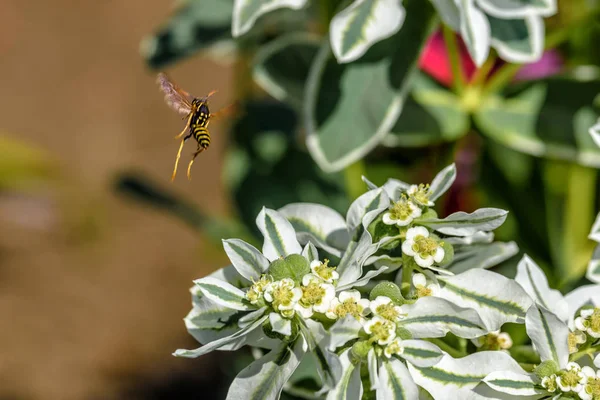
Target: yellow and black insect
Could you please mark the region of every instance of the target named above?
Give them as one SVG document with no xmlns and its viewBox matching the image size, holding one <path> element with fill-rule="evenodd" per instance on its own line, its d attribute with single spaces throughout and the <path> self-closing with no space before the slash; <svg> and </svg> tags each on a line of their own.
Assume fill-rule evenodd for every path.
<svg viewBox="0 0 600 400">
<path fill-rule="evenodd" d="M 197 141 L 198 145 L 197 149 L 188 165 L 187 174 L 188 179 L 191 179 L 191 168 L 195 159 L 198 155 L 209 147 L 210 143 L 210 135 L 208 129 L 209 121 L 221 115 L 228 109 L 225 109 L 215 114 L 211 114 L 208 107 L 208 98 L 217 92 L 215 91 L 210 92 L 207 96 L 200 98 L 194 98 L 190 101 L 191 97 L 189 93 L 181 89 L 174 83 L 163 73 L 159 73 L 157 79 L 160 89 L 164 94 L 166 103 L 173 109 L 180 114 L 184 115 L 187 122 L 182 132 L 175 137 L 177 139 L 182 139 L 177 155 L 171 180 L 173 181 L 175 178 L 181 153 L 185 142 L 192 137 Z"/>
</svg>

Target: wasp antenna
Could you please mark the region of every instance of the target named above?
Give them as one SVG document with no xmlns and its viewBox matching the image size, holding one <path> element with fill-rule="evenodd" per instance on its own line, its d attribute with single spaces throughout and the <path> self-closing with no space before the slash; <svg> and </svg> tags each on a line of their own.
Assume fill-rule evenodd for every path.
<svg viewBox="0 0 600 400">
<path fill-rule="evenodd" d="M 219 91 L 215 90 L 213 90 L 205 97 L 208 98 L 217 93 Z"/>
</svg>

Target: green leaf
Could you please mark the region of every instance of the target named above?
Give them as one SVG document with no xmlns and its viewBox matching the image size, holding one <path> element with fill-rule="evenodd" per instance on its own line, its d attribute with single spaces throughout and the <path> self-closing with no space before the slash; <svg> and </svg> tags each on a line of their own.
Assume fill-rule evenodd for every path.
<svg viewBox="0 0 600 400">
<path fill-rule="evenodd" d="M 514 150 L 539 157 L 575 162 L 579 164 L 596 168 L 600 167 L 600 151 L 589 134 L 589 127 L 593 125 L 599 116 L 597 107 L 593 106 L 595 98 L 600 91 L 600 79 L 580 80 L 567 77 L 558 77 L 515 86 L 509 90 L 506 98 L 493 97 L 484 101 L 474 115 L 474 119 L 478 127 L 483 134 Z"/>
<path fill-rule="evenodd" d="M 418 387 L 414 382 L 408 370 L 402 361 L 392 357 L 392 359 L 383 361 L 379 369 L 379 385 L 377 388 L 377 397 L 381 399 L 386 399 L 409 400 L 419 398 Z"/>
<path fill-rule="evenodd" d="M 484 322 L 480 317 L 475 310 L 460 307 L 442 298 L 428 296 L 419 299 L 413 304 L 402 305 L 403 312 L 408 315 L 398 323 L 403 327 L 410 331 L 414 338 L 428 338 L 443 337 L 449 332 L 464 338 L 473 338 L 485 335 L 487 331 Z"/>
<path fill-rule="evenodd" d="M 298 240 L 302 245 L 311 242 L 318 247 L 337 257 L 341 257 L 342 251 L 346 249 L 350 241 L 345 219 L 336 211 L 328 207 L 319 204 L 307 203 L 291 203 L 278 210 L 292 225 L 295 229 Z"/>
<path fill-rule="evenodd" d="M 308 134 L 307 145 L 313 158 L 323 170 L 329 172 L 338 171 L 360 159 L 373 149 L 390 130 L 402 111 L 402 105 L 409 89 L 409 84 L 416 70 L 415 66 L 420 50 L 431 30 L 433 13 L 432 7 L 428 3 L 410 2 L 407 12 L 411 16 L 403 28 L 395 35 L 374 45 L 359 61 L 349 64 L 339 65 L 332 54 L 328 41 L 324 42 L 311 68 L 306 88 L 304 121 Z"/>
<path fill-rule="evenodd" d="M 568 343 L 569 329 L 565 323 L 559 320 L 557 316 L 542 307 L 532 306 L 527 313 L 526 322 L 527 335 L 531 338 L 532 342 L 542 361 L 552 360 L 558 364 L 560 368 L 565 368 L 569 359 L 569 348 Z"/>
<path fill-rule="evenodd" d="M 466 236 L 472 235 L 479 231 L 490 231 L 495 229 L 504 223 L 508 212 L 504 210 L 493 208 L 481 208 L 470 214 L 463 212 L 457 212 L 450 215 L 443 219 L 419 219 L 415 220 L 416 224 L 425 226 L 447 235 Z"/>
<path fill-rule="evenodd" d="M 509 62 L 518 63 L 531 63 L 540 59 L 544 48 L 544 23 L 541 17 L 534 15 L 527 16 L 523 19 L 511 19 L 497 18 L 491 15 L 487 15 L 491 30 L 491 43 L 501 57 Z"/>
<path fill-rule="evenodd" d="M 505 322 L 523 323 L 527 311 L 532 304 L 532 300 L 518 283 L 499 274 L 490 271 L 479 269 L 472 269 L 458 275 L 447 277 L 438 276 L 438 280 L 442 283 L 439 296 L 461 307 L 470 308 L 477 310 L 489 331 L 498 330 Z"/>
<path fill-rule="evenodd" d="M 178 349 L 172 354 L 177 357 L 196 358 L 209 353 L 239 340 L 244 340 L 244 336 L 247 335 L 260 326 L 268 319 L 268 316 L 264 316 L 253 323 L 243 328 L 231 335 L 210 342 L 199 348 L 192 350 Z"/>
<path fill-rule="evenodd" d="M 265 45 L 260 47 L 253 61 L 253 78 L 265 91 L 278 100 L 289 102 L 299 110 L 303 102 L 304 90 L 308 76 L 310 65 L 316 56 L 321 41 L 319 37 L 305 33 L 291 33 L 282 36 Z"/>
<path fill-rule="evenodd" d="M 460 98 L 437 83 L 423 73 L 417 73 L 413 79 L 411 93 L 407 97 L 402 112 L 389 133 L 383 140 L 382 144 L 389 147 L 422 147 L 457 140 L 468 132 L 470 125 L 470 117 L 462 105 Z"/>
<path fill-rule="evenodd" d="M 532 396 L 544 393 L 544 391 L 537 388 L 536 382 L 531 375 L 517 373 L 509 371 L 496 371 L 486 376 L 483 380 L 488 386 L 497 391 L 509 394 L 515 396 Z"/>
<path fill-rule="evenodd" d="M 476 244 L 455 248 L 454 260 L 445 268 L 452 273 L 457 274 L 464 272 L 471 269 L 487 269 L 497 265 L 512 257 L 518 253 L 519 249 L 515 242 L 496 242 L 488 244 Z"/>
<path fill-rule="evenodd" d="M 351 5 L 335 15 L 330 24 L 330 40 L 332 49 L 339 63 L 348 63 L 360 58 L 374 43 L 387 38 L 399 31 L 403 24 L 406 12 L 400 0 L 355 0 Z"/>
<path fill-rule="evenodd" d="M 231 25 L 233 9 L 233 0 L 190 0 L 183 3 L 164 26 L 158 29 L 155 34 L 149 36 L 144 39 L 141 46 L 142 55 L 152 68 L 161 68 L 190 55 L 200 50 L 216 44 L 231 39 Z"/>
<path fill-rule="evenodd" d="M 239 239 L 228 239 L 223 241 L 223 246 L 227 255 L 235 268 L 242 276 L 250 281 L 258 279 L 269 267 L 269 262 L 265 256 L 253 246 Z"/>
<path fill-rule="evenodd" d="M 280 8 L 284 8 L 299 9 L 304 7 L 308 0 L 235 0 L 233 9 L 232 34 L 233 37 L 238 37 L 248 32 L 252 27 L 260 16 Z"/>
<path fill-rule="evenodd" d="M 256 223 L 264 237 L 263 254 L 271 261 L 280 257 L 284 257 L 291 254 L 300 254 L 302 249 L 296 238 L 295 230 L 288 220 L 282 215 L 276 211 L 263 207 L 256 220 Z"/>
<path fill-rule="evenodd" d="M 284 385 L 292 375 L 295 370 L 298 366 L 305 352 L 304 347 L 304 341 L 301 339 L 292 344 L 283 343 L 277 348 L 273 350 L 266 355 L 252 363 L 238 374 L 230 386 L 226 400 L 243 400 L 247 399 L 266 400 L 274 400 L 279 399 Z"/>
<path fill-rule="evenodd" d="M 245 293 L 241 290 L 226 282 L 210 277 L 207 277 L 193 281 L 200 289 L 203 295 L 214 302 L 225 307 L 228 307 L 235 310 L 249 310 L 250 308 L 245 297 Z"/>
</svg>

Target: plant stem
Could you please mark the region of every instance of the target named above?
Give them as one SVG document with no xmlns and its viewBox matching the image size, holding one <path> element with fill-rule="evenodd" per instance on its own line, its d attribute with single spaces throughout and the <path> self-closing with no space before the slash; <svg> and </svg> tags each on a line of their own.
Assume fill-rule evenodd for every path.
<svg viewBox="0 0 600 400">
<path fill-rule="evenodd" d="M 346 191 L 349 198 L 353 200 L 357 198 L 365 192 L 365 186 L 361 177 L 365 175 L 365 166 L 363 160 L 358 160 L 358 161 L 350 165 L 344 169 L 344 175 Z"/>
<path fill-rule="evenodd" d="M 426 340 L 434 344 L 454 358 L 461 358 L 466 356 L 466 354 L 454 348 L 448 344 L 446 343 L 441 339 L 435 338 L 431 338 Z"/>
<path fill-rule="evenodd" d="M 590 348 L 574 353 L 569 357 L 570 361 L 574 362 L 575 361 L 586 355 L 591 355 L 595 353 L 595 352 L 599 350 L 597 347 L 590 347 Z"/>
<path fill-rule="evenodd" d="M 485 82 L 486 78 L 488 77 L 489 73 L 496 63 L 497 57 L 495 54 L 490 54 L 490 55 L 483 65 L 475 71 L 475 72 L 469 83 L 469 86 L 482 86 Z"/>
<path fill-rule="evenodd" d="M 460 58 L 456 36 L 452 30 L 452 29 L 445 25 L 443 25 L 443 35 L 447 50 L 453 76 L 452 86 L 456 93 L 461 93 L 464 89 L 466 80 L 463 67 Z"/>
</svg>

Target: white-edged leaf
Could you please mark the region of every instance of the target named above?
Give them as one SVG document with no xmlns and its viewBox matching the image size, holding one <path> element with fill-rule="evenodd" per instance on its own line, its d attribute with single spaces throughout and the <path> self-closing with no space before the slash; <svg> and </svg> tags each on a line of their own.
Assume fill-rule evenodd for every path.
<svg viewBox="0 0 600 400">
<path fill-rule="evenodd" d="M 268 316 L 264 316 L 253 323 L 243 328 L 229 336 L 212 341 L 199 348 L 191 350 L 181 349 L 176 350 L 173 355 L 178 357 L 195 358 L 221 348 L 224 346 L 236 341 L 243 340 L 243 337 L 262 325 L 262 323 L 268 319 Z"/>
<path fill-rule="evenodd" d="M 533 301 L 520 285 L 513 280 L 494 272 L 478 269 L 473 269 L 451 277 L 438 276 L 441 286 L 438 296 L 462 307 L 476 309 L 488 329 L 492 331 L 499 329 L 503 324 L 509 322 L 524 323 L 526 313 Z"/>
<path fill-rule="evenodd" d="M 366 273 L 360 278 L 350 282 L 344 279 L 342 282 L 342 276 L 338 282 L 338 286 L 336 287 L 336 291 L 339 292 L 353 288 L 364 286 L 369 283 L 371 279 L 385 272 L 387 272 L 388 268 L 384 266 L 376 270 L 371 270 Z"/>
<path fill-rule="evenodd" d="M 358 197 L 349 207 L 346 217 L 346 225 L 349 232 L 354 232 L 362 223 L 363 219 L 367 213 L 374 211 L 382 211 L 388 208 L 390 204 L 390 200 L 384 189 L 378 188 L 369 191 Z"/>
<path fill-rule="evenodd" d="M 378 188 L 378 186 L 376 185 L 364 176 L 361 176 L 362 181 L 366 184 L 368 189 L 370 190 L 374 190 Z"/>
<path fill-rule="evenodd" d="M 378 358 L 376 354 L 374 349 L 371 349 L 367 355 L 367 360 L 369 376 L 370 386 L 370 390 L 376 390 L 379 385 L 378 367 Z"/>
<path fill-rule="evenodd" d="M 600 354 L 598 354 L 595 358 L 593 362 L 595 366 L 596 367 L 600 369 Z"/>
<path fill-rule="evenodd" d="M 428 367 L 437 364 L 445 354 L 440 348 L 432 343 L 422 340 L 402 340 L 402 347 L 403 349 L 401 357 L 415 365 L 421 367 Z"/>
<path fill-rule="evenodd" d="M 330 24 L 330 40 L 333 52 L 339 63 L 348 63 L 361 57 L 373 44 L 394 34 L 401 28 L 405 17 L 405 10 L 400 0 L 355 0 L 351 5 L 335 15 Z"/>
<path fill-rule="evenodd" d="M 460 307 L 442 298 L 429 296 L 420 298 L 413 304 L 407 304 L 402 306 L 402 313 L 407 315 L 398 324 L 410 331 L 414 338 L 430 338 L 443 337 L 449 332 L 464 338 L 475 338 L 486 334 L 487 332 L 484 322 L 475 310 Z"/>
<path fill-rule="evenodd" d="M 454 0 L 430 0 L 436 9 L 439 15 L 442 19 L 444 23 L 449 26 L 456 31 L 460 30 L 460 10 L 459 8 Z"/>
<path fill-rule="evenodd" d="M 572 330 L 574 327 L 573 323 L 575 314 L 579 311 L 580 308 L 586 305 L 591 305 L 595 307 L 600 307 L 600 285 L 596 284 L 586 285 L 577 288 L 565 295 L 565 300 L 567 301 L 569 308 L 569 318 L 568 325 Z"/>
<path fill-rule="evenodd" d="M 395 202 L 399 200 L 401 194 L 405 191 L 409 189 L 411 185 L 397 179 L 390 178 L 386 182 L 381 188 L 385 191 L 392 202 Z"/>
<path fill-rule="evenodd" d="M 313 261 L 318 261 L 319 259 L 318 251 L 316 247 L 310 242 L 305 245 L 305 246 L 302 251 L 302 256 L 304 256 L 308 261 L 310 263 Z"/>
<path fill-rule="evenodd" d="M 444 239 L 444 241 L 449 243 L 453 245 L 461 245 L 484 244 L 488 244 L 492 242 L 494 238 L 493 232 L 478 231 L 472 235 L 461 237 L 449 237 Z"/>
<path fill-rule="evenodd" d="M 338 320 L 330 327 L 326 336 L 327 350 L 334 351 L 339 347 L 351 340 L 358 338 L 362 325 L 357 319 L 350 315 L 348 315 L 343 318 Z"/>
<path fill-rule="evenodd" d="M 294 344 L 282 343 L 280 347 L 273 350 L 244 369 L 236 376 L 229 389 L 227 396 L 227 400 L 244 400 L 248 399 L 259 400 L 275 400 L 279 399 L 284 385 L 288 380 L 298 366 L 305 353 L 303 339 L 299 339 Z"/>
<path fill-rule="evenodd" d="M 544 48 L 544 36 L 545 32 L 544 23 L 541 17 L 532 15 L 528 16 L 523 19 L 500 19 L 488 14 L 488 19 L 491 30 L 491 44 L 497 50 L 499 55 L 505 60 L 516 63 L 531 63 L 540 59 Z"/>
<path fill-rule="evenodd" d="M 419 219 L 415 220 L 416 224 L 425 226 L 447 235 L 464 236 L 472 235 L 479 231 L 489 231 L 497 228 L 505 222 L 508 212 L 504 210 L 495 208 L 481 208 L 470 214 L 465 212 L 457 212 L 450 215 L 443 219 Z"/>
<path fill-rule="evenodd" d="M 408 363 L 408 368 L 416 384 L 428 391 L 436 399 L 481 399 L 482 397 L 473 396 L 472 390 L 489 374 L 495 371 L 506 371 L 525 374 L 525 372 L 509 354 L 497 351 L 482 351 L 456 360 L 447 354 L 434 366 L 422 368 Z"/>
<path fill-rule="evenodd" d="M 334 389 L 328 392 L 326 399 L 329 400 L 361 400 L 363 392 L 363 389 L 360 374 L 360 365 L 353 364 L 351 360 L 351 349 L 346 349 L 339 357 L 342 369 L 342 374 Z"/>
<path fill-rule="evenodd" d="M 596 124 L 589 128 L 589 133 L 593 140 L 596 145 L 600 147 L 600 119 Z"/>
<path fill-rule="evenodd" d="M 350 242 L 337 268 L 340 277 L 338 281 L 338 285 L 348 284 L 360 278 L 362 271 L 362 267 L 361 260 L 365 261 L 370 255 L 374 254 L 373 247 L 371 236 L 368 232 L 363 232 L 358 242 L 354 241 Z"/>
<path fill-rule="evenodd" d="M 247 313 L 239 319 L 238 324 L 240 328 L 243 328 L 251 324 L 260 318 L 264 315 L 267 309 L 267 307 L 263 307 L 259 309 L 248 313 Z"/>
<path fill-rule="evenodd" d="M 269 321 L 271 325 L 273 331 L 287 336 L 291 335 L 292 332 L 291 319 L 283 318 L 279 313 L 271 312 L 269 315 Z"/>
<path fill-rule="evenodd" d="M 190 334 L 199 342 L 203 344 L 231 335 L 238 330 L 237 319 L 235 316 L 239 311 L 215 303 L 202 295 L 198 300 L 194 302 L 194 306 L 184 319 L 185 326 Z"/>
<path fill-rule="evenodd" d="M 378 389 L 376 393 L 376 400 L 382 400 L 395 399 L 410 400 L 419 398 L 419 391 L 408 370 L 402 361 L 392 357 L 392 359 L 383 361 L 379 369 L 379 382 Z"/>
<path fill-rule="evenodd" d="M 206 277 L 193 281 L 199 287 L 202 294 L 212 301 L 226 307 L 237 310 L 247 310 L 252 308 L 245 298 L 245 293 L 241 290 L 226 282 L 210 277 Z"/>
<path fill-rule="evenodd" d="M 531 396 L 540 394 L 544 392 L 536 387 L 536 382 L 531 375 L 513 372 L 511 371 L 495 371 L 486 376 L 483 381 L 494 390 L 516 396 Z"/>
<path fill-rule="evenodd" d="M 269 260 L 257 249 L 253 246 L 239 239 L 228 239 L 223 241 L 223 246 L 232 264 L 243 277 L 251 281 L 259 278 L 269 267 Z"/>
<path fill-rule="evenodd" d="M 588 236 L 588 238 L 599 243 L 600 243 L 600 213 L 599 213 L 596 218 L 594 222 L 590 232 Z"/>
<path fill-rule="evenodd" d="M 479 6 L 488 14 L 501 18 L 518 18 L 533 15 L 537 15 L 547 17 L 556 13 L 557 9 L 556 0 L 478 0 Z"/>
<path fill-rule="evenodd" d="M 593 254 L 588 266 L 586 274 L 586 278 L 592 282 L 596 283 L 600 283 L 600 245 L 597 245 L 594 250 Z"/>
<path fill-rule="evenodd" d="M 542 361 L 552 360 L 556 362 L 560 368 L 565 368 L 569 359 L 569 350 L 568 341 L 569 329 L 567 325 L 559 319 L 556 315 L 542 307 L 532 306 L 527 313 L 526 320 L 526 327 L 527 333 Z"/>
<path fill-rule="evenodd" d="M 457 173 L 455 164 L 454 163 L 446 167 L 435 176 L 430 186 L 430 192 L 429 198 L 431 201 L 435 201 L 445 193 L 452 185 L 456 178 Z"/>
<path fill-rule="evenodd" d="M 218 269 L 209 275 L 208 276 L 228 283 L 236 287 L 246 287 L 251 285 L 251 281 L 248 280 L 241 275 L 238 272 L 232 264 L 223 268 Z M 193 286 L 193 290 L 197 290 L 197 286 Z"/>
<path fill-rule="evenodd" d="M 347 248 L 350 239 L 344 218 L 336 211 L 328 207 L 319 204 L 305 203 L 292 203 L 281 208 L 277 211 L 288 219 L 295 231 L 298 241 L 302 244 L 313 242 L 318 247 L 323 249 L 331 254 L 340 257 L 343 249 Z"/>
<path fill-rule="evenodd" d="M 491 32 L 489 23 L 484 13 L 476 7 L 473 0 L 456 0 L 459 6 L 461 16 L 460 25 L 460 32 L 470 54 L 476 65 L 480 66 L 484 63 L 488 56 L 491 38 Z"/>
<path fill-rule="evenodd" d="M 307 0 L 235 0 L 233 12 L 232 29 L 232 34 L 234 38 L 242 35 L 249 31 L 260 16 L 279 8 L 284 8 L 301 9 L 307 2 Z"/>
<path fill-rule="evenodd" d="M 263 253 L 270 261 L 292 254 L 300 254 L 302 249 L 296 237 L 295 230 L 289 221 L 277 211 L 263 207 L 257 218 L 256 223 L 259 229 L 264 236 Z"/>
<path fill-rule="evenodd" d="M 517 274 L 515 279 L 534 300 L 538 304 L 555 314 L 561 321 L 567 321 L 569 312 L 567 302 L 559 291 L 549 287 L 547 277 L 541 269 L 528 255 L 524 255 L 517 267 Z"/>
<path fill-rule="evenodd" d="M 454 258 L 451 264 L 444 267 L 449 271 L 455 274 L 461 273 L 471 269 L 487 269 L 497 265 L 506 260 L 512 257 L 518 253 L 519 249 L 515 242 L 495 242 L 487 244 L 477 244 L 458 249 L 455 248 Z M 446 237 L 443 241 L 447 241 Z"/>
<path fill-rule="evenodd" d="M 330 389 L 334 387 L 337 377 L 341 376 L 342 367 L 338 358 L 335 354 L 327 350 L 327 333 L 321 323 L 309 319 L 300 321 L 299 326 L 301 333 L 307 344 L 308 352 L 313 355 L 317 371 L 323 385 L 322 390 Z"/>
</svg>

